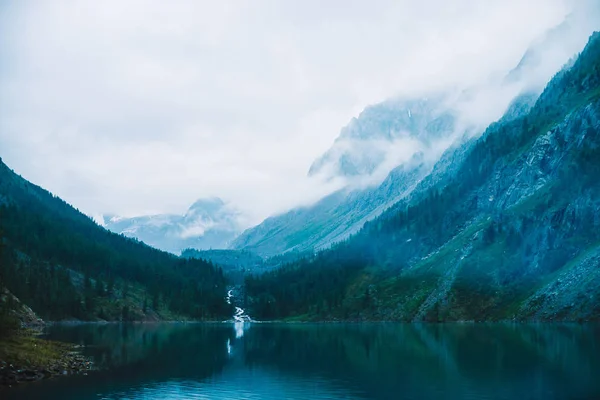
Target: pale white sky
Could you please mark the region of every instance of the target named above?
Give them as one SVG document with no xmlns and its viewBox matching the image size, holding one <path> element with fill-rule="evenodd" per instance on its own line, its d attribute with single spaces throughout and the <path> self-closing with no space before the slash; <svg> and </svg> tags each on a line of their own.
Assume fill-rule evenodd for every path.
<svg viewBox="0 0 600 400">
<path fill-rule="evenodd" d="M 114 213 L 127 216 L 165 212 L 181 213 L 200 196 L 219 196 L 247 214 L 251 223 L 299 204 L 313 201 L 331 188 L 305 177 L 312 161 L 329 148 L 342 127 L 367 105 L 395 95 L 415 96 L 432 90 L 473 85 L 514 68 L 529 44 L 549 28 L 560 23 L 571 10 L 574 1 L 552 0 L 288 1 L 132 1 L 57 1 L 13 1 L 0 2 L 0 157 L 18 173 L 65 199 L 87 214 Z"/>
</svg>

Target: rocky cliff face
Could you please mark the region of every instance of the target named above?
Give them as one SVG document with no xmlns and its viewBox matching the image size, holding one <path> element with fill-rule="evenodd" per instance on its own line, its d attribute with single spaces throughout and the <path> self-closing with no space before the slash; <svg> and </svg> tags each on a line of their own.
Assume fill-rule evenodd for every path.
<svg viewBox="0 0 600 400">
<path fill-rule="evenodd" d="M 408 160 L 415 152 L 424 151 L 440 139 L 447 138 L 453 134 L 456 126 L 456 115 L 446 106 L 444 97 L 439 95 L 433 98 L 410 100 L 400 99 L 390 100 L 368 107 L 356 118 L 344 127 L 332 147 L 312 164 L 309 170 L 309 176 L 322 174 L 327 178 L 338 176 L 351 177 L 372 175 L 380 168 L 386 168 L 385 164 L 396 165 Z"/>
<path fill-rule="evenodd" d="M 40 326 L 45 325 L 45 322 L 35 314 L 31 308 L 24 304 L 9 291 L 5 288 L 0 288 L 0 309 L 7 313 L 9 317 L 15 318 L 23 326 Z"/>
</svg>

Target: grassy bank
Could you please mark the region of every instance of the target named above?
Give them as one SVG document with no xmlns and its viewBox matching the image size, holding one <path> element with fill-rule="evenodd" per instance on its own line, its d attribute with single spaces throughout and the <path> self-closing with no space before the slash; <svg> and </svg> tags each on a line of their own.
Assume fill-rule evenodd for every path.
<svg viewBox="0 0 600 400">
<path fill-rule="evenodd" d="M 78 373 L 84 373 L 92 368 L 92 362 L 79 353 L 75 345 L 51 341 L 39 338 L 36 331 L 23 329 L 11 333 L 0 338 L 0 386 L 8 387 L 22 383 L 36 381 L 56 376 L 68 375 Z"/>
</svg>

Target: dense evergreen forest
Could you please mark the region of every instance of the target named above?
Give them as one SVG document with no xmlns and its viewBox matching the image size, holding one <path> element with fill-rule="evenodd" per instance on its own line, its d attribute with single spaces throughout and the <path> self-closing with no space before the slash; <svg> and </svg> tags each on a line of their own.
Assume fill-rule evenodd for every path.
<svg viewBox="0 0 600 400">
<path fill-rule="evenodd" d="M 206 250 L 198 250 L 189 248 L 183 250 L 181 254 L 182 258 L 206 260 L 209 261 L 223 269 L 224 273 L 232 284 L 240 285 L 244 283 L 245 277 L 249 275 L 261 274 L 275 270 L 285 265 L 298 260 L 313 257 L 313 252 L 302 252 L 293 251 L 284 254 L 266 258 L 261 257 L 249 250 L 234 250 L 228 249 Z"/>
<path fill-rule="evenodd" d="M 0 161 L 0 240 L 3 250 L 0 261 L 0 285 L 5 287 L 42 317 L 52 320 L 70 319 L 89 320 L 124 320 L 189 318 L 198 319 L 224 319 L 231 316 L 231 307 L 225 302 L 226 290 L 226 279 L 221 269 L 210 263 L 199 259 L 182 259 L 150 247 L 140 242 L 109 232 L 59 198 L 21 178 Z"/>
<path fill-rule="evenodd" d="M 345 243 L 337 247 L 333 250 L 319 253 L 315 257 L 305 258 L 299 261 L 284 265 L 279 269 L 260 275 L 251 275 L 245 278 L 246 298 L 247 304 L 251 307 L 253 316 L 262 319 L 278 319 L 294 315 L 298 316 L 328 313 L 341 307 L 344 299 L 345 290 L 350 283 L 364 267 L 366 263 L 365 254 Z"/>
<path fill-rule="evenodd" d="M 594 318 L 600 315 L 600 300 L 594 292 L 579 311 L 571 303 L 564 305 L 549 297 L 565 282 L 558 274 L 566 274 L 573 268 L 588 268 L 584 256 L 595 250 L 600 238 L 597 198 L 600 192 L 600 130 L 598 115 L 600 108 L 600 33 L 595 33 L 582 53 L 571 67 L 567 67 L 553 78 L 530 111 L 521 117 L 492 124 L 471 147 L 463 159 L 456 177 L 430 188 L 419 197 L 397 203 L 377 219 L 366 224 L 362 231 L 345 242 L 321 253 L 312 260 L 292 263 L 278 271 L 246 280 L 246 297 L 252 314 L 258 318 L 373 319 L 430 320 L 540 318 Z M 566 307 L 562 314 L 546 312 L 544 307 L 551 307 L 551 300 L 554 307 Z M 554 285 L 554 292 L 544 292 L 549 281 Z M 587 295 L 568 292 L 565 287 L 565 297 Z M 592 269 L 592 280 L 599 269 Z"/>
</svg>

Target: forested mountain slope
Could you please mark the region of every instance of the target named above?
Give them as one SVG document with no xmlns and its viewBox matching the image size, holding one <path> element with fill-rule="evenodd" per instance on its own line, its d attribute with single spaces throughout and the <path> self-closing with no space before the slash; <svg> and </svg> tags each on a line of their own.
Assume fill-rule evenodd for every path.
<svg viewBox="0 0 600 400">
<path fill-rule="evenodd" d="M 574 320 L 600 319 L 600 33 L 595 33 L 577 60 L 554 77 L 529 112 L 518 118 L 505 118 L 491 125 L 477 141 L 467 149 L 454 174 L 444 177 L 411 201 L 398 203 L 346 242 L 320 254 L 313 260 L 292 264 L 280 271 L 247 280 L 247 293 L 256 317 L 285 318 L 295 316 L 320 319 L 465 320 Z"/>
<path fill-rule="evenodd" d="M 4 286 L 42 317 L 51 319 L 110 320 L 166 319 L 177 318 L 228 318 L 231 314 L 230 306 L 225 303 L 226 283 L 222 271 L 211 264 L 201 260 L 180 259 L 172 255 L 152 248 L 140 242 L 109 232 L 59 198 L 15 174 L 0 159 L 0 241 L 3 249 L 0 261 L 0 285 Z"/>
</svg>

